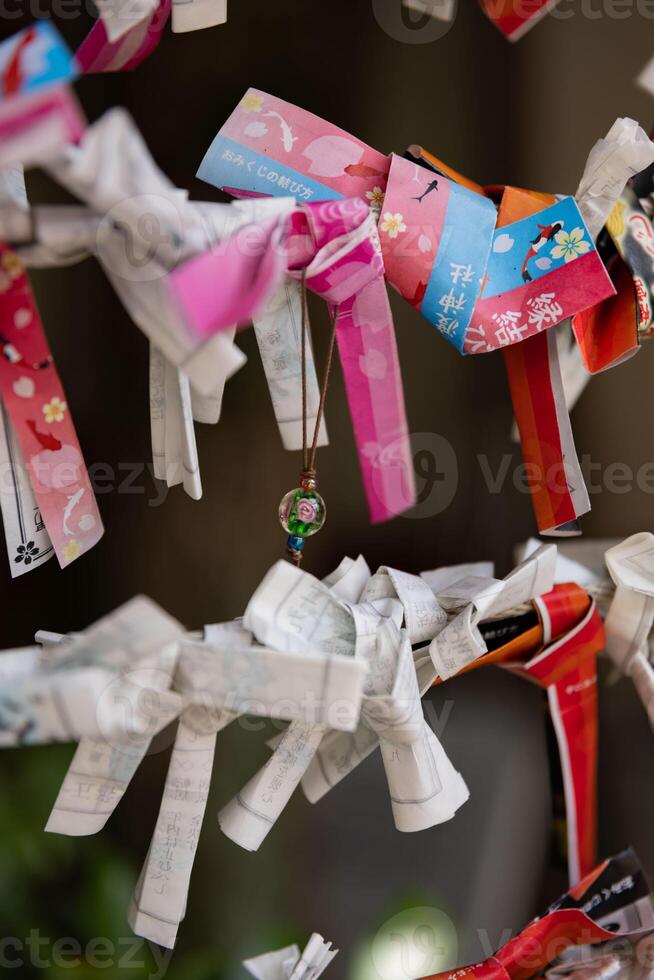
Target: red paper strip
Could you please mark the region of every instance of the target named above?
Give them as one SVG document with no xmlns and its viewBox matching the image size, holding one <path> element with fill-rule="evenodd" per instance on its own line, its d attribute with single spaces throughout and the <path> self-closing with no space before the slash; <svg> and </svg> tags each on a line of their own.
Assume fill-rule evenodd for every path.
<svg viewBox="0 0 654 980">
<path fill-rule="evenodd" d="M 98 542 L 103 533 L 103 526 L 61 382 L 55 367 L 28 279 L 17 256 L 5 246 L 0 244 L 0 391 L 26 461 L 32 485 L 45 525 L 61 566 L 68 565 Z"/>
</svg>

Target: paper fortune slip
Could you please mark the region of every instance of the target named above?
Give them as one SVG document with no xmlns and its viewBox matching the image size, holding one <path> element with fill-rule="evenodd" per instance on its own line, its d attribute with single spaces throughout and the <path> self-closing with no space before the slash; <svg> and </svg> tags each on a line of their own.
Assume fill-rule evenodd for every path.
<svg viewBox="0 0 654 980">
<path fill-rule="evenodd" d="M 554 902 L 544 914 L 538 917 L 483 962 L 458 968 L 455 975 L 466 980 L 527 980 L 531 977 L 541 975 L 551 963 L 559 966 L 545 974 L 549 979 L 568 974 L 565 965 L 579 965 L 579 978 L 598 980 L 618 975 L 633 977 L 646 976 L 645 968 L 652 955 L 643 947 L 636 970 L 631 973 L 629 962 L 615 957 L 604 963 L 597 962 L 604 943 L 608 952 L 622 952 L 632 943 L 637 943 L 654 929 L 652 898 L 646 877 L 635 853 L 630 848 L 598 865 L 573 889 Z M 423 980 L 446 980 L 454 975 L 450 971 L 421 978 Z M 582 959 L 595 959 L 583 971 Z"/>
<path fill-rule="evenodd" d="M 243 966 L 255 980 L 317 980 L 323 973 L 339 951 L 332 949 L 332 944 L 325 941 L 318 933 L 313 933 L 302 952 L 296 944 L 282 949 L 262 954 L 243 962 Z"/>
</svg>

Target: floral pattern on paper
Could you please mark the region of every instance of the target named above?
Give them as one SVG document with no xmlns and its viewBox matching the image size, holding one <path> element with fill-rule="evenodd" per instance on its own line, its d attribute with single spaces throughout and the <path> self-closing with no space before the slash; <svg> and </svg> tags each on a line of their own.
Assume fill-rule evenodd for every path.
<svg viewBox="0 0 654 980">
<path fill-rule="evenodd" d="M 50 401 L 42 406 L 42 411 L 46 422 L 50 424 L 63 421 L 68 404 L 57 396 L 53 396 Z"/>
<path fill-rule="evenodd" d="M 380 225 L 380 229 L 387 234 L 389 238 L 396 239 L 400 233 L 406 232 L 407 228 L 402 214 L 398 212 L 394 213 L 388 211 L 383 214 L 383 219 Z"/>
<path fill-rule="evenodd" d="M 249 93 L 245 95 L 240 104 L 243 111 L 247 113 L 254 112 L 261 112 L 263 105 L 263 97 L 255 93 Z"/>
<path fill-rule="evenodd" d="M 554 237 L 556 244 L 551 253 L 552 258 L 557 259 L 562 259 L 567 263 L 590 251 L 591 247 L 591 243 L 584 237 L 584 229 L 576 227 L 569 233 L 563 230 L 558 231 Z"/>
</svg>

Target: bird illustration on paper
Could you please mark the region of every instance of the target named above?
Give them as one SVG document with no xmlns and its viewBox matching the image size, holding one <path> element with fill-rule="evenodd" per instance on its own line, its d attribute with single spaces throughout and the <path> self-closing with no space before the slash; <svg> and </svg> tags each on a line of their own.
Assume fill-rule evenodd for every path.
<svg viewBox="0 0 654 980">
<path fill-rule="evenodd" d="M 434 191 L 438 189 L 438 180 L 434 179 L 425 189 L 421 195 L 411 198 L 421 203 L 427 195 Z"/>
</svg>

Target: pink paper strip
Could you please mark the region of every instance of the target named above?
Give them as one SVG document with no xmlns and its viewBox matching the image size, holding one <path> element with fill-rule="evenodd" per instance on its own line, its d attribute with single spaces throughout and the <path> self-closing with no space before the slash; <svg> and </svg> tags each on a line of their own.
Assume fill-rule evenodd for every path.
<svg viewBox="0 0 654 980">
<path fill-rule="evenodd" d="M 217 137 L 216 150 L 220 144 L 220 137 L 257 155 L 245 160 L 229 161 L 246 181 L 257 176 L 253 161 L 258 157 L 266 157 L 278 162 L 282 169 L 304 175 L 314 184 L 321 185 L 344 197 L 365 196 L 373 194 L 375 188 L 385 189 L 390 159 L 338 127 L 298 107 L 259 90 L 250 88 L 221 129 Z M 265 176 L 267 187 L 250 188 L 239 182 L 234 183 L 234 187 L 259 190 L 269 194 L 295 193 L 278 182 L 275 188 L 268 171 Z M 199 176 L 213 183 L 211 161 L 213 154 L 211 147 L 201 166 Z M 315 201 L 316 197 L 299 194 L 297 199 Z M 208 173 L 202 173 L 206 163 Z"/>
<path fill-rule="evenodd" d="M 283 216 L 267 224 L 245 226 L 223 243 L 178 267 L 169 275 L 169 287 L 182 314 L 182 319 L 190 333 L 205 339 L 214 333 L 233 325 L 246 323 L 252 318 L 281 281 L 286 273 L 286 254 L 281 241 L 287 221 Z"/>
<path fill-rule="evenodd" d="M 387 520 L 414 506 L 416 498 L 413 464 L 393 322 L 384 280 L 384 267 L 369 209 L 359 198 L 348 201 L 309 205 L 305 208 L 315 239 L 320 240 L 340 213 L 351 218 L 350 231 L 368 222 L 374 234 L 363 237 L 350 248 L 344 247 L 328 266 L 315 274 L 311 274 L 311 264 L 307 270 L 307 286 L 333 306 L 338 303 L 337 340 L 366 496 L 372 524 Z"/>
<path fill-rule="evenodd" d="M 96 73 L 135 69 L 149 56 L 159 43 L 171 10 L 171 0 L 162 0 L 150 17 L 143 20 L 115 42 L 110 42 L 102 19 L 98 19 L 76 52 L 76 58 L 83 73 Z"/>
<path fill-rule="evenodd" d="M 82 111 L 72 91 L 63 85 L 28 95 L 20 95 L 7 100 L 0 105 L 0 168 L 19 161 L 28 166 L 42 162 L 45 152 L 55 152 L 67 144 L 77 142 L 84 131 L 85 123 Z"/>
</svg>

